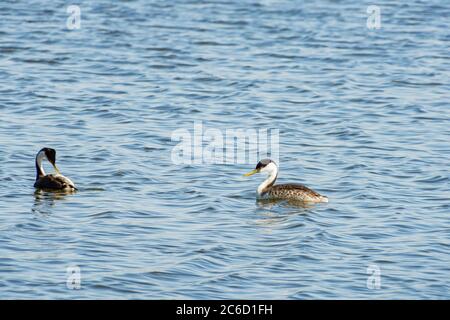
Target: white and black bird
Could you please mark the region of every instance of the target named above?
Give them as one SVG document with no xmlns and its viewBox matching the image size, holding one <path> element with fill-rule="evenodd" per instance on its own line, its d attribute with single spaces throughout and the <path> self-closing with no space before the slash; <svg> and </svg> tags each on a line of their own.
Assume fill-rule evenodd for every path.
<svg viewBox="0 0 450 320">
<path fill-rule="evenodd" d="M 261 199 L 279 199 L 292 200 L 306 202 L 312 202 L 316 203 L 321 202 L 328 202 L 328 198 L 312 190 L 301 184 L 294 184 L 294 183 L 274 185 L 278 175 L 278 167 L 275 162 L 270 159 L 264 159 L 259 161 L 255 169 L 243 175 L 246 176 L 250 176 L 256 173 L 267 173 L 268 175 L 265 181 L 261 183 L 257 189 L 257 196 Z"/>
<path fill-rule="evenodd" d="M 35 161 L 36 171 L 36 179 L 34 187 L 40 189 L 54 190 L 69 191 L 73 191 L 77 190 L 73 182 L 68 178 L 62 175 L 56 165 L 56 151 L 51 148 L 43 148 L 37 153 Z M 46 174 L 41 163 L 45 159 L 51 163 L 55 170 L 57 174 Z"/>
</svg>

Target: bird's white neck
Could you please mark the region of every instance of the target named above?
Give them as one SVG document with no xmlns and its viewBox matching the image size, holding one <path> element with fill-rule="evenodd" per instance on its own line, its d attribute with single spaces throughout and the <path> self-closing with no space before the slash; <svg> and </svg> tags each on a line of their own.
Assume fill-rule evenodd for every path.
<svg viewBox="0 0 450 320">
<path fill-rule="evenodd" d="M 258 196 L 263 196 L 268 190 L 275 182 L 277 178 L 278 173 L 278 169 L 276 165 L 274 163 L 270 163 L 269 165 L 264 168 L 261 172 L 267 172 L 268 176 L 265 181 L 264 181 L 259 185 L 257 190 Z"/>
<path fill-rule="evenodd" d="M 42 165 L 42 161 L 45 157 L 46 159 L 45 153 L 42 151 L 38 153 L 36 157 L 36 180 L 40 178 L 41 177 L 46 175 Z"/>
</svg>

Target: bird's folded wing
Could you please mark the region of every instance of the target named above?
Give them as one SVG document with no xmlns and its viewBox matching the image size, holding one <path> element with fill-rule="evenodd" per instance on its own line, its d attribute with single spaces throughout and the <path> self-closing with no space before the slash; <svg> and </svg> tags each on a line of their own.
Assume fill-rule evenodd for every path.
<svg viewBox="0 0 450 320">
<path fill-rule="evenodd" d="M 41 188 L 58 189 L 74 188 L 75 190 L 75 187 L 71 181 L 65 177 L 60 175 L 54 175 L 50 174 L 45 176 L 41 178 L 36 182 L 35 187 Z"/>
<path fill-rule="evenodd" d="M 289 184 L 282 184 L 273 186 L 272 189 L 274 191 L 284 190 L 287 191 L 296 191 L 296 190 L 304 192 L 314 196 L 321 196 L 320 194 L 309 188 L 301 184 L 291 183 Z"/>
</svg>

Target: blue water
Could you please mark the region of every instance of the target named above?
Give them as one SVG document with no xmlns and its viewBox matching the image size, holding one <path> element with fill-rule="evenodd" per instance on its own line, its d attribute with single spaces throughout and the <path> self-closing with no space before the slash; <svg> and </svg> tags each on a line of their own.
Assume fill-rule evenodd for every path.
<svg viewBox="0 0 450 320">
<path fill-rule="evenodd" d="M 205 1 L 195 0 L 159 1 L 74 1 L 81 9 L 81 29 L 66 28 L 68 1 L 0 1 L 0 299 L 170 299 L 174 298 L 331 299 L 415 299 L 450 299 L 450 142 L 450 3 L 446 1 L 298 1 L 274 0 Z M 330 203 L 304 207 L 282 202 L 256 203 L 254 190 L 264 177 L 241 178 L 257 163 L 176 165 L 170 157 L 176 143 L 170 139 L 175 129 L 193 130 L 196 121 L 211 129 L 268 128 L 279 129 L 279 182 L 301 182 L 328 196 Z M 61 171 L 75 181 L 80 190 L 75 194 L 35 193 L 34 155 L 43 146 L 56 148 Z M 381 8 L 381 28 L 371 30 L 366 27 L 367 6 L 374 4 Z M 67 267 L 79 266 L 81 274 L 79 290 L 67 286 Z M 369 286 L 368 266 L 378 267 L 380 286 Z"/>
</svg>

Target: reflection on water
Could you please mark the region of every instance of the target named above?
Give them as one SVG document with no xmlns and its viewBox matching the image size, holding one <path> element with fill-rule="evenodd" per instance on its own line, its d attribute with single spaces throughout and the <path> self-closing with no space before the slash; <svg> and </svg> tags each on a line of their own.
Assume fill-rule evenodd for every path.
<svg viewBox="0 0 450 320">
<path fill-rule="evenodd" d="M 270 209 L 276 205 L 282 206 L 288 208 L 294 208 L 311 209 L 318 205 L 324 205 L 324 203 L 315 203 L 289 199 L 290 200 L 278 199 L 258 199 L 257 202 L 258 207 L 263 208 Z"/>
<path fill-rule="evenodd" d="M 47 215 L 52 213 L 53 208 L 57 203 L 59 201 L 63 201 L 68 196 L 75 194 L 77 192 L 74 190 L 57 190 L 57 191 L 37 189 L 34 193 L 34 199 L 35 197 L 34 203 L 31 210 L 34 213 L 42 215 Z"/>
<path fill-rule="evenodd" d="M 312 210 L 315 206 L 320 204 L 309 203 L 301 201 L 292 200 L 272 199 L 258 199 L 256 202 L 258 210 L 257 212 L 260 214 L 261 218 L 256 219 L 254 223 L 267 226 L 275 226 L 280 223 L 286 222 L 293 216 L 302 215 L 306 215 L 309 213 L 315 213 Z M 282 208 L 283 213 L 280 215 L 280 208 Z"/>
</svg>

